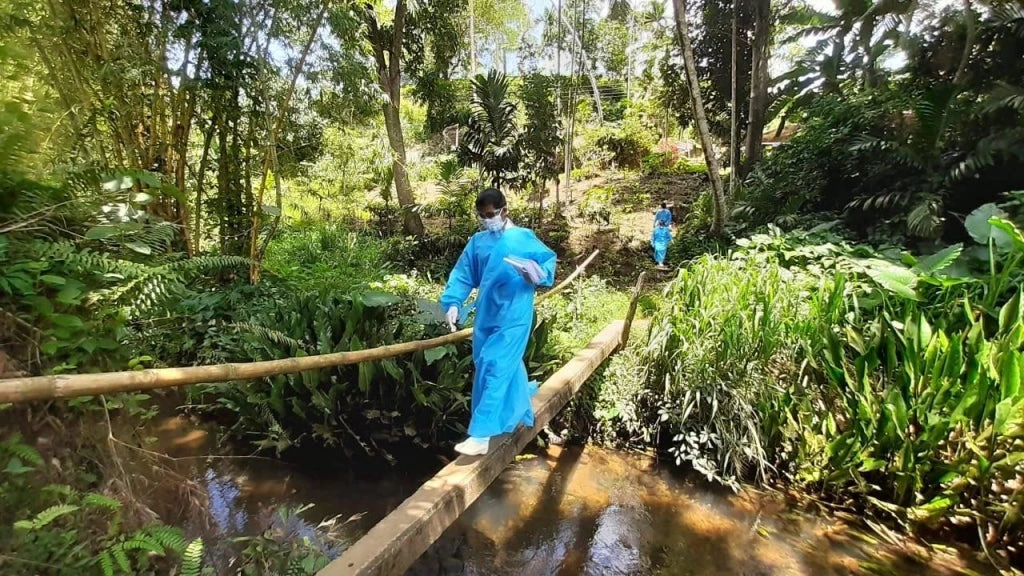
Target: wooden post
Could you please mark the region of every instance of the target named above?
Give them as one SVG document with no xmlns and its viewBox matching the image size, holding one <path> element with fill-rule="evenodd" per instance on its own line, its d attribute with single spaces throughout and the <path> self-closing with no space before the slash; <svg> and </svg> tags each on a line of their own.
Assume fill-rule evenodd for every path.
<svg viewBox="0 0 1024 576">
<path fill-rule="evenodd" d="M 533 428 L 520 428 L 514 433 L 492 439 L 490 451 L 484 456 L 461 456 L 443 469 L 338 558 L 319 572 L 317 576 L 398 576 L 403 574 L 479 496 L 529 442 L 547 425 L 599 366 L 619 346 L 624 321 L 613 321 L 570 361 L 546 381 L 532 400 L 535 417 Z"/>
<path fill-rule="evenodd" d="M 645 276 L 646 272 L 641 272 L 638 277 L 637 281 L 627 313 L 624 322 L 620 345 L 617 351 L 624 350 L 627 346 L 631 328 L 638 304 L 638 301 L 643 288 Z"/>
</svg>

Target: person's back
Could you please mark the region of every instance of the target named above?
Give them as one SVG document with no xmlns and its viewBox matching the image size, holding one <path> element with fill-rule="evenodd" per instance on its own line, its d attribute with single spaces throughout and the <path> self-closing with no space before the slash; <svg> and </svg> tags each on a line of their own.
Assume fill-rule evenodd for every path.
<svg viewBox="0 0 1024 576">
<path fill-rule="evenodd" d="M 670 226 L 672 222 L 672 216 L 671 212 L 667 207 L 667 203 L 661 202 L 661 208 L 655 213 L 655 227 L 661 226 L 666 227 Z"/>
</svg>

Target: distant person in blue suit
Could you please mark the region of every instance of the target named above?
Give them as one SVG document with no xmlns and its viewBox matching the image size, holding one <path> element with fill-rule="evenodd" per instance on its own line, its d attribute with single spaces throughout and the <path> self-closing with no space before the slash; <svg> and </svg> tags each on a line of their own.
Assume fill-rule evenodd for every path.
<svg viewBox="0 0 1024 576">
<path fill-rule="evenodd" d="M 530 398 L 537 390 L 537 382 L 529 382 L 523 358 L 530 335 L 534 316 L 534 298 L 536 286 L 552 286 L 555 277 L 556 255 L 529 229 L 516 227 L 508 218 L 506 199 L 498 189 L 488 188 L 479 194 L 475 206 L 483 230 L 472 236 L 451 273 L 440 301 L 450 328 L 454 331 L 464 314 L 462 308 L 473 289 L 478 289 L 473 339 L 473 358 L 475 374 L 472 392 L 472 411 L 467 440 L 456 445 L 456 452 L 467 455 L 482 455 L 488 452 L 491 437 L 514 431 L 519 425 L 532 426 L 535 421 Z"/>
<path fill-rule="evenodd" d="M 659 266 L 663 266 L 672 237 L 671 229 L 672 217 L 671 213 L 667 207 L 667 203 L 661 202 L 661 209 L 657 211 L 655 217 L 651 243 L 654 250 L 654 256 L 655 260 Z"/>
<path fill-rule="evenodd" d="M 667 207 L 667 203 L 662 201 L 661 208 L 656 212 L 654 224 L 656 228 L 658 225 L 669 227 L 672 222 L 672 216 L 671 211 Z"/>
</svg>

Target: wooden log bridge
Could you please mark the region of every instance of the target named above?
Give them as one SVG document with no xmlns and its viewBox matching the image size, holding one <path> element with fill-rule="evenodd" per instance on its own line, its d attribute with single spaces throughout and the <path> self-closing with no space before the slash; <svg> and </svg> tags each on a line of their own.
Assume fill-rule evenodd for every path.
<svg viewBox="0 0 1024 576">
<path fill-rule="evenodd" d="M 480 495 L 565 405 L 609 355 L 619 348 L 628 319 L 612 322 L 558 371 L 543 383 L 532 401 L 535 417 L 534 426 L 492 439 L 490 450 L 485 456 L 461 456 L 440 471 L 338 558 L 319 572 L 317 576 L 398 576 L 403 574 Z"/>
</svg>

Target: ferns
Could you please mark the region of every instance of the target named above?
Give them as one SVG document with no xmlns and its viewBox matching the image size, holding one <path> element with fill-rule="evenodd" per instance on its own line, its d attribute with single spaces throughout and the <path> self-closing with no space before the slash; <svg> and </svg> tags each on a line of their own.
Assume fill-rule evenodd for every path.
<svg viewBox="0 0 1024 576">
<path fill-rule="evenodd" d="M 203 555 L 203 542 L 199 537 L 189 543 L 182 556 L 181 576 L 200 576 L 202 567 Z"/>
<path fill-rule="evenodd" d="M 123 506 L 120 502 L 112 498 L 96 493 L 89 493 L 82 498 L 82 504 L 87 507 L 98 508 L 102 508 L 112 512 L 120 512 Z"/>
<path fill-rule="evenodd" d="M 43 466 L 43 460 L 40 454 L 32 447 L 22 443 L 20 434 L 15 433 L 2 442 L 0 442 L 0 456 L 7 455 L 15 457 L 34 466 Z"/>
<path fill-rule="evenodd" d="M 72 513 L 80 509 L 78 505 L 60 504 L 48 508 L 37 514 L 33 520 L 23 520 L 19 521 L 14 524 L 14 528 L 28 531 L 34 531 L 42 529 L 61 517 Z"/>
<path fill-rule="evenodd" d="M 249 322 L 239 322 L 228 325 L 244 332 L 248 332 L 265 341 L 281 346 L 290 348 L 294 352 L 302 351 L 307 352 L 313 352 L 305 343 L 289 336 L 283 332 Z"/>
</svg>

